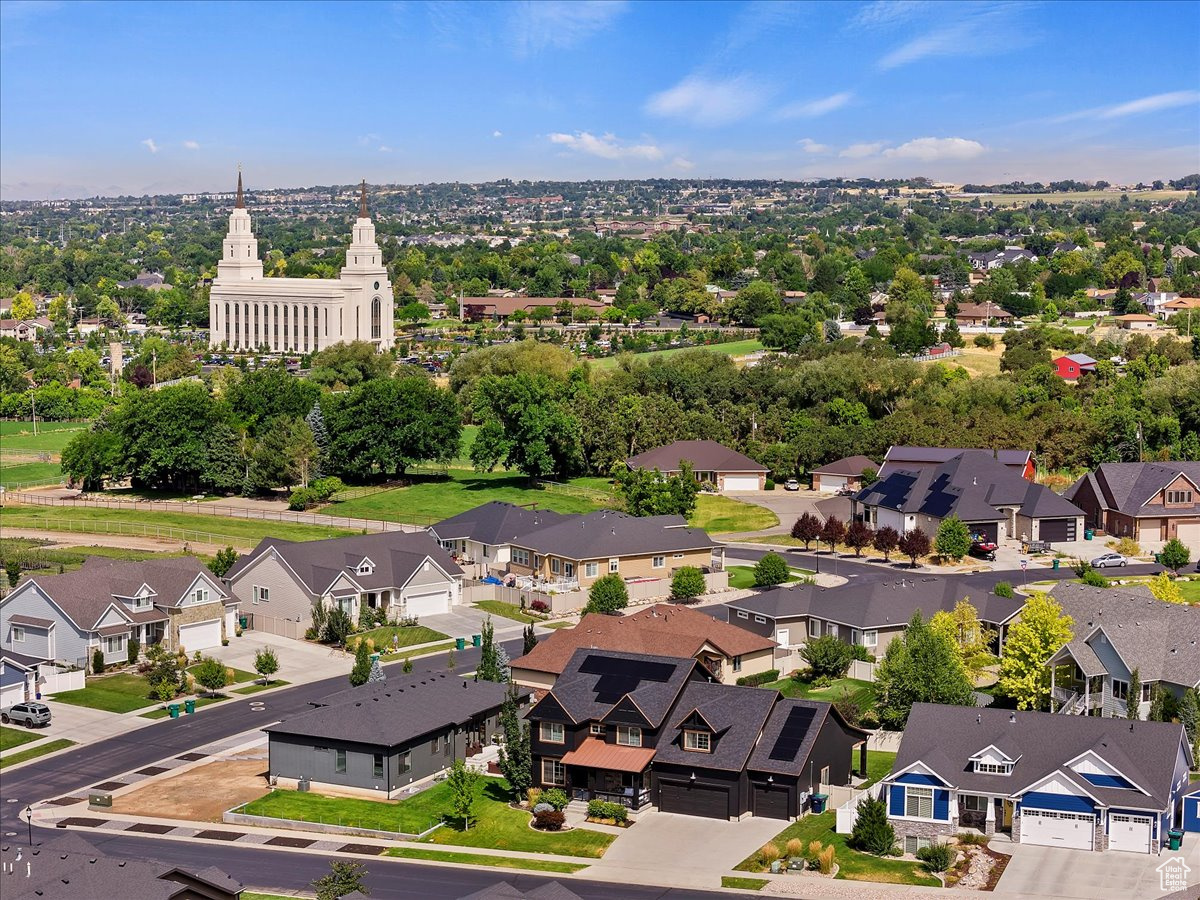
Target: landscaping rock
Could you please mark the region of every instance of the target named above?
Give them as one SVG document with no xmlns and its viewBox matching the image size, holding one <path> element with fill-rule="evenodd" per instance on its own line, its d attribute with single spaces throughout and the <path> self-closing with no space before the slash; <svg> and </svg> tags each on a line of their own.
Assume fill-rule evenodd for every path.
<svg viewBox="0 0 1200 900">
<path fill-rule="evenodd" d="M 988 883 L 989 876 L 995 863 L 994 859 L 979 846 L 966 846 L 961 848 L 968 861 L 966 872 L 953 887 L 969 890 L 985 890 Z"/>
</svg>

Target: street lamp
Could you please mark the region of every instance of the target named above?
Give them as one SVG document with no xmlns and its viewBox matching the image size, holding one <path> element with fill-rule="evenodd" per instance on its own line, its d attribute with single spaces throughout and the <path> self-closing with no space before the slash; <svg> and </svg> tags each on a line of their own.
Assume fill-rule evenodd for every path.
<svg viewBox="0 0 1200 900">
<path fill-rule="evenodd" d="M 32 810 L 31 806 L 27 806 L 24 811 L 26 815 L 28 828 L 28 844 L 31 849 L 33 847 L 32 834 Z"/>
</svg>

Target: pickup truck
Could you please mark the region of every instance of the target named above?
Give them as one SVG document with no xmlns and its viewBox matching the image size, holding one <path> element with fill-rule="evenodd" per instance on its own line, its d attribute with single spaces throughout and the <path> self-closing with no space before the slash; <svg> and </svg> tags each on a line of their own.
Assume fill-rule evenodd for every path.
<svg viewBox="0 0 1200 900">
<path fill-rule="evenodd" d="M 51 720 L 51 710 L 46 704 L 35 702 L 27 702 L 11 706 L 0 711 L 0 722 L 7 724 L 20 724 L 30 728 L 48 726 Z"/>
</svg>

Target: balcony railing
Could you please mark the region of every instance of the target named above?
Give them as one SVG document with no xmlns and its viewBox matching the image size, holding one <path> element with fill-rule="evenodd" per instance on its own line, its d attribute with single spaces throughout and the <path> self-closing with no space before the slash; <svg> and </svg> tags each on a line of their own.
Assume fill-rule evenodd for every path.
<svg viewBox="0 0 1200 900">
<path fill-rule="evenodd" d="M 617 803 L 627 808 L 635 811 L 650 803 L 650 794 L 648 790 L 641 790 L 631 794 L 620 792 L 611 792 L 591 790 L 581 788 L 573 790 L 573 799 L 585 801 L 596 799 Z"/>
</svg>

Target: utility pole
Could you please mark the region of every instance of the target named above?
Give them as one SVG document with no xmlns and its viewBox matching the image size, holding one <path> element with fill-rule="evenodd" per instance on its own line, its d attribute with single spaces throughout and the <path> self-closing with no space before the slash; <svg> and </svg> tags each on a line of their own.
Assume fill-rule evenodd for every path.
<svg viewBox="0 0 1200 900">
<path fill-rule="evenodd" d="M 31 410 L 33 433 L 36 437 L 37 433 L 36 402 L 36 395 L 35 391 L 30 391 L 31 403 Z"/>
<path fill-rule="evenodd" d="M 152 351 L 152 383 L 155 388 L 157 384 L 156 373 L 156 363 L 157 355 L 156 351 Z"/>
</svg>

